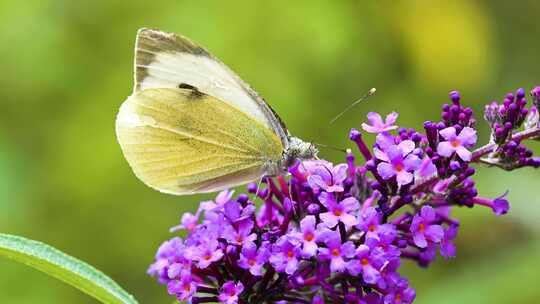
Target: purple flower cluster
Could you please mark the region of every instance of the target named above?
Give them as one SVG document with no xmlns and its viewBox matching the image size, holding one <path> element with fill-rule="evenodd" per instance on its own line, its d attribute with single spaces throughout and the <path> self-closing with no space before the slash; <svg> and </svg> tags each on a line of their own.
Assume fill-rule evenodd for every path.
<svg viewBox="0 0 540 304">
<path fill-rule="evenodd" d="M 365 143 L 359 130 L 351 129 L 350 139 L 355 142 L 364 160 L 360 162 L 348 149 L 345 163 L 336 165 L 323 160 L 298 162 L 289 169 L 290 177 L 264 178 L 262 185 L 248 184 L 248 194 L 234 196 L 232 191 L 223 191 L 212 201 L 202 202 L 196 214 L 187 213 L 182 216 L 180 225 L 172 229 L 187 231 L 186 239 L 176 237 L 162 244 L 149 270 L 178 300 L 193 303 L 324 303 L 405 304 L 414 302 L 416 292 L 399 270 L 403 259 L 410 259 L 425 267 L 435 259 L 438 252 L 445 258 L 456 256 L 456 248 L 453 242 L 458 233 L 459 221 L 449 215 L 455 206 L 487 206 L 497 215 L 506 214 L 510 208 L 505 193 L 494 200 L 478 196 L 473 177 L 475 170 L 471 163 L 487 163 L 491 165 L 509 164 L 515 167 L 536 166 L 540 163 L 522 143 L 526 139 L 539 138 L 537 107 L 540 99 L 540 86 L 531 91 L 535 105 L 528 108 L 523 89 L 508 95 L 502 105 L 492 104 L 487 106 L 485 115 L 493 130 L 492 142 L 475 150 L 477 137 L 472 109 L 463 106 L 458 92 L 450 92 L 451 104 L 444 104 L 440 122 L 424 122 L 424 132 L 397 127 L 397 113 L 390 113 L 384 121 L 378 113 L 368 113 L 368 123 L 361 124 L 364 131 L 375 134 L 375 145 L 370 149 Z M 258 200 L 262 203 L 258 211 L 255 204 Z"/>
<path fill-rule="evenodd" d="M 499 104 L 495 101 L 487 105 L 485 109 L 484 117 L 491 126 L 493 130 L 493 139 L 496 143 L 501 144 L 505 142 L 513 130 L 521 126 L 529 111 L 526 107 L 527 101 L 525 97 L 525 90 L 519 88 L 514 95 L 512 92 L 507 94 L 502 104 Z"/>
<path fill-rule="evenodd" d="M 519 136 L 512 136 L 516 130 L 523 126 L 525 130 L 535 129 L 540 126 L 538 124 L 539 118 L 538 109 L 540 98 L 540 86 L 534 88 L 530 94 L 533 99 L 533 104 L 530 108 L 526 108 L 527 102 L 524 89 L 518 89 L 515 94 L 511 93 L 507 94 L 502 104 L 500 104 L 494 101 L 485 107 L 484 117 L 492 127 L 492 133 L 491 138 L 499 147 L 486 157 L 480 160 L 486 163 L 500 167 L 507 170 L 511 170 L 525 166 L 540 167 L 540 158 L 531 156 L 534 153 L 521 143 L 522 138 Z"/>
</svg>

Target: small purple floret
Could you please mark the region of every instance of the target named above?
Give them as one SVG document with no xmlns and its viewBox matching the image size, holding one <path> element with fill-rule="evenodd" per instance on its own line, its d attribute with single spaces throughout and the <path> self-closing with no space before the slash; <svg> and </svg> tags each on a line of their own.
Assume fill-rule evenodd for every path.
<svg viewBox="0 0 540 304">
<path fill-rule="evenodd" d="M 464 161 L 471 161 L 472 153 L 468 149 L 476 144 L 477 137 L 476 135 L 476 131 L 469 127 L 465 127 L 457 136 L 455 127 L 449 127 L 444 129 L 439 132 L 442 137 L 446 140 L 439 143 L 437 147 L 437 152 L 442 156 L 446 157 L 450 157 L 454 152 Z"/>
<path fill-rule="evenodd" d="M 350 213 L 355 211 L 359 208 L 359 204 L 357 200 L 352 197 L 346 198 L 341 201 L 337 202 L 335 195 L 331 192 L 324 192 L 320 194 L 319 199 L 323 206 L 325 206 L 328 211 L 320 214 L 321 221 L 329 228 L 334 228 L 339 222 L 343 223 L 346 227 L 350 227 L 356 224 L 356 217 Z"/>
<path fill-rule="evenodd" d="M 387 115 L 384 121 L 379 113 L 374 112 L 370 112 L 366 115 L 370 124 L 362 123 L 362 127 L 366 132 L 373 133 L 379 133 L 394 130 L 398 128 L 394 123 L 395 123 L 398 117 L 398 113 L 394 112 Z"/>
<path fill-rule="evenodd" d="M 412 221 L 411 227 L 411 231 L 413 234 L 413 240 L 416 245 L 421 248 L 425 248 L 428 246 L 428 242 L 439 243 L 443 237 L 444 233 L 443 229 L 440 225 L 432 224 L 436 222 L 436 215 L 435 210 L 431 207 L 426 205 L 422 207 L 420 213 L 415 215 Z"/>
<path fill-rule="evenodd" d="M 221 303 L 230 304 L 237 304 L 238 302 L 239 294 L 241 294 L 244 289 L 244 285 L 240 282 L 236 283 L 232 281 L 229 281 L 224 284 L 218 297 L 218 298 Z"/>
</svg>

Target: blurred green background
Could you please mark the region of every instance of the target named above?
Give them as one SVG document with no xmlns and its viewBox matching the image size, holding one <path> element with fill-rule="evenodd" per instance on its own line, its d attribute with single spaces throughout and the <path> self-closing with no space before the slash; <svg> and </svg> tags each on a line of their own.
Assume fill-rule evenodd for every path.
<svg viewBox="0 0 540 304">
<path fill-rule="evenodd" d="M 368 111 L 400 111 L 399 124 L 419 128 L 424 120 L 436 119 L 450 89 L 460 89 L 466 104 L 474 108 L 480 117 L 483 104 L 523 85 L 527 90 L 540 82 L 539 1 L 234 1 L 23 1 L 1 0 L 0 13 L 0 231 L 41 240 L 90 263 L 109 274 L 143 303 L 171 303 L 165 289 L 144 273 L 160 243 L 171 236 L 167 228 L 177 224 L 183 211 L 194 209 L 198 201 L 209 196 L 173 197 L 149 189 L 135 178 L 124 159 L 115 138 L 114 121 L 119 106 L 132 90 L 132 56 L 136 29 L 145 26 L 180 33 L 192 38 L 225 62 L 272 104 L 294 134 L 307 140 L 343 147 L 351 146 L 347 139 L 349 127 L 358 127 Z M 427 271 L 408 264 L 402 269 L 418 292 L 417 303 L 538 303 L 540 274 L 540 203 L 539 172 L 527 169 L 509 173 L 493 169 L 480 169 L 477 178 L 480 193 L 491 198 L 510 188 L 511 214 L 498 219 L 485 207 L 457 211 L 463 223 L 458 240 L 458 258 L 448 261 L 440 259 Z M 0 303 L 95 303 L 92 299 L 66 285 L 11 261 L 0 260 Z M 377 87 L 378 93 L 330 126 L 327 121 L 370 88 Z M 323 149 L 322 156 L 338 163 L 344 159 L 340 153 Z M 482 123 L 480 138 L 487 141 L 487 128 Z"/>
</svg>

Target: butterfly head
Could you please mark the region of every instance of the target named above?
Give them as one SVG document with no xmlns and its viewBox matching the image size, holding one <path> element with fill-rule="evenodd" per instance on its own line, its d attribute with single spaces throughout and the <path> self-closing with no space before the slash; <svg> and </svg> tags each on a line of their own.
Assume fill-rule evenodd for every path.
<svg viewBox="0 0 540 304">
<path fill-rule="evenodd" d="M 284 167 L 288 167 L 294 164 L 296 160 L 307 160 L 317 158 L 318 150 L 314 144 L 304 141 L 296 137 L 289 137 L 289 143 L 285 150 L 283 154 L 283 163 Z"/>
<path fill-rule="evenodd" d="M 281 159 L 269 160 L 264 166 L 264 170 L 265 174 L 270 176 L 274 176 L 286 173 L 291 166 L 294 165 L 297 160 L 308 160 L 317 158 L 318 150 L 314 144 L 307 142 L 305 142 L 300 139 L 296 137 L 288 137 L 288 143 L 285 149 L 282 154 Z"/>
</svg>

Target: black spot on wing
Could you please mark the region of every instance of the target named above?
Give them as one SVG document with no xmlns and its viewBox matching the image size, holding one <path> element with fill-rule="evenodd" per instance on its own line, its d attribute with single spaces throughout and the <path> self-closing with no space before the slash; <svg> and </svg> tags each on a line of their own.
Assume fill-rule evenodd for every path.
<svg viewBox="0 0 540 304">
<path fill-rule="evenodd" d="M 184 89 L 197 90 L 198 92 L 198 89 L 194 86 L 184 83 L 180 83 L 178 86 L 178 88 Z"/>
<path fill-rule="evenodd" d="M 178 88 L 190 91 L 188 97 L 191 99 L 198 99 L 204 96 L 204 94 L 198 90 L 198 88 L 194 86 L 184 83 L 180 83 L 178 86 Z"/>
</svg>

